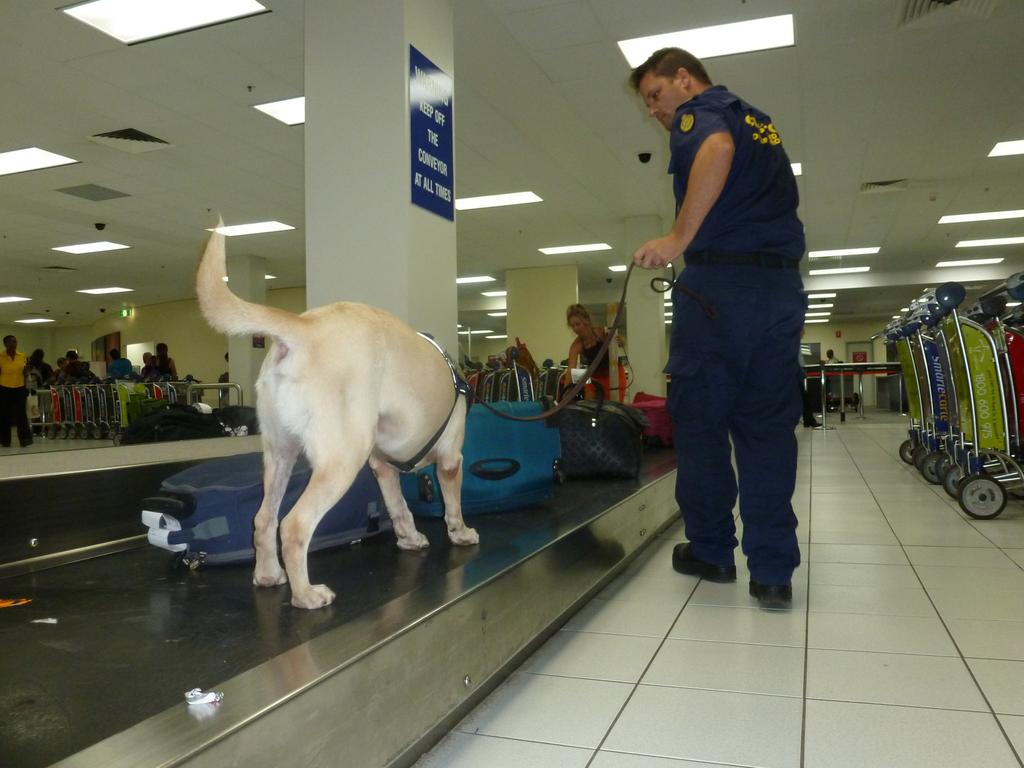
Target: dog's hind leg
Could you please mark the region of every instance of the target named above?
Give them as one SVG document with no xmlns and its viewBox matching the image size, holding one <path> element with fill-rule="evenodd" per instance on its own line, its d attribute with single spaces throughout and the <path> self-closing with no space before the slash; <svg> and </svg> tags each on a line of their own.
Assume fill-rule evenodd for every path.
<svg viewBox="0 0 1024 768">
<path fill-rule="evenodd" d="M 256 564 L 253 581 L 257 586 L 273 586 L 285 583 L 288 577 L 279 562 L 277 538 L 279 509 L 294 465 L 299 452 L 299 444 L 287 435 L 271 435 L 264 431 L 264 498 L 254 520 L 254 544 L 256 552 Z"/>
<path fill-rule="evenodd" d="M 397 538 L 399 548 L 409 550 L 426 549 L 429 545 L 427 538 L 416 529 L 415 522 L 401 491 L 398 470 L 386 462 L 371 455 L 369 464 L 376 477 Z"/>
<path fill-rule="evenodd" d="M 461 449 L 438 452 L 436 464 L 438 479 L 444 501 L 445 512 L 444 516 L 449 538 L 453 544 L 466 546 L 479 544 L 479 536 L 476 530 L 466 526 L 461 509 L 461 493 L 463 470 L 463 459 Z"/>
</svg>

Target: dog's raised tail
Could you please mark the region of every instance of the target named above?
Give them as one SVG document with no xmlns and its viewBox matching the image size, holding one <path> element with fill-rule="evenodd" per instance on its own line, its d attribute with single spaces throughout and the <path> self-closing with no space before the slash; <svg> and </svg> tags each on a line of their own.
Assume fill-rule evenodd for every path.
<svg viewBox="0 0 1024 768">
<path fill-rule="evenodd" d="M 287 311 L 250 302 L 235 295 L 228 286 L 226 278 L 225 236 L 214 229 L 209 238 L 197 272 L 196 286 L 199 305 L 203 316 L 214 329 L 230 335 L 254 334 L 273 336 L 295 345 L 301 340 L 303 324 L 301 317 Z M 217 228 L 223 227 L 223 221 L 218 221 Z"/>
</svg>

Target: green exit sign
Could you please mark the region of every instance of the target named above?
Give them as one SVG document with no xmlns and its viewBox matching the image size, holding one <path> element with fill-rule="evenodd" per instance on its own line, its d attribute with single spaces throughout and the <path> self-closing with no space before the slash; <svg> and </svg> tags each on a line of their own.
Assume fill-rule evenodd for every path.
<svg viewBox="0 0 1024 768">
<path fill-rule="evenodd" d="M 132 308 L 123 308 L 119 310 L 119 317 L 130 317 L 132 314 Z"/>
</svg>

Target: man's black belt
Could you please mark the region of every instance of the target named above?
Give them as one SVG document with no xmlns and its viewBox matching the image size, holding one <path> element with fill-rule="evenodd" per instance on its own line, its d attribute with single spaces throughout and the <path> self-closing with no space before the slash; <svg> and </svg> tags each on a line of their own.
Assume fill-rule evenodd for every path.
<svg viewBox="0 0 1024 768">
<path fill-rule="evenodd" d="M 786 257 L 779 254 L 756 252 L 739 252 L 712 250 L 705 250 L 697 252 L 684 254 L 684 263 L 688 265 L 710 265 L 714 264 L 746 266 L 756 266 L 773 269 L 799 270 L 799 260 Z"/>
</svg>

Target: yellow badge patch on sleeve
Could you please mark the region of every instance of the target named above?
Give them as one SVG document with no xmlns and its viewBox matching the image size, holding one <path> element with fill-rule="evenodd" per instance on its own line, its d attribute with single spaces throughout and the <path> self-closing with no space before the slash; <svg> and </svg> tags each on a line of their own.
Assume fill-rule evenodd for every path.
<svg viewBox="0 0 1024 768">
<path fill-rule="evenodd" d="M 680 124 L 680 128 L 682 132 L 689 132 L 692 128 L 694 124 L 695 118 L 692 113 L 687 113 L 682 116 Z"/>
</svg>

